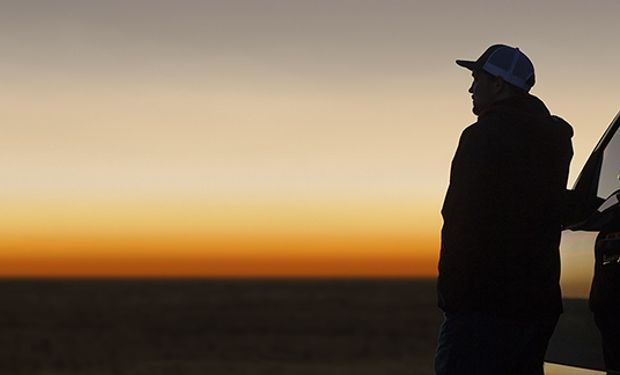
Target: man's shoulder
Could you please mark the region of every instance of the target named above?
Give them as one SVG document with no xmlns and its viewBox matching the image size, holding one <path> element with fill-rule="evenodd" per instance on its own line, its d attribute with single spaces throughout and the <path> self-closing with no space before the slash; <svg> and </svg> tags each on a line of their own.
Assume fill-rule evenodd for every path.
<svg viewBox="0 0 620 375">
<path fill-rule="evenodd" d="M 474 149 L 478 151 L 482 148 L 487 149 L 492 144 L 496 143 L 497 131 L 498 128 L 493 126 L 487 119 L 479 119 L 476 122 L 466 127 L 461 134 L 460 144 L 468 144 L 470 150 Z"/>
<path fill-rule="evenodd" d="M 574 135 L 574 131 L 572 126 L 566 121 L 562 118 L 556 115 L 551 115 L 551 120 L 554 126 L 557 126 L 558 130 L 559 131 L 560 131 L 570 138 Z"/>
<path fill-rule="evenodd" d="M 460 137 L 461 143 L 464 142 L 469 142 L 471 139 L 476 138 L 480 135 L 481 131 L 479 121 L 476 122 L 472 124 L 471 124 L 465 128 L 463 130 Z"/>
<path fill-rule="evenodd" d="M 471 136 L 488 136 L 492 135 L 497 132 L 499 128 L 497 124 L 501 124 L 501 119 L 494 115 L 488 115 L 490 116 L 479 117 L 477 121 L 464 129 L 463 134 Z"/>
<path fill-rule="evenodd" d="M 472 123 L 463 130 L 463 133 L 468 133 L 483 132 L 488 130 L 493 124 L 498 122 L 500 120 L 496 116 L 490 115 L 488 116 L 478 117 L 476 122 Z"/>
</svg>

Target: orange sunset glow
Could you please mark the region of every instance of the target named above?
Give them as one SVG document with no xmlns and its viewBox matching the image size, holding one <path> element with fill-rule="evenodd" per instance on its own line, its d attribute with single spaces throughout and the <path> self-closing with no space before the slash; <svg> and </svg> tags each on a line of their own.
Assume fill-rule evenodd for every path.
<svg viewBox="0 0 620 375">
<path fill-rule="evenodd" d="M 558 6 L 527 1 L 538 13 L 533 17 L 526 6 L 511 10 L 511 19 L 529 19 L 528 28 L 504 21 L 506 3 L 485 1 L 452 6 L 432 1 L 180 1 L 176 2 L 124 1 L 84 2 L 68 0 L 57 2 L 11 2 L 0 11 L 0 190 L 0 277 L 433 277 L 436 273 L 441 223 L 440 209 L 448 181 L 450 164 L 461 130 L 474 121 L 469 90 L 471 76 L 453 63 L 456 58 L 475 58 L 490 44 L 501 42 L 519 46 L 534 60 L 538 82 L 532 91 L 575 127 L 571 182 L 619 105 L 615 13 L 571 1 Z"/>
<path fill-rule="evenodd" d="M 279 201 L 234 203 L 220 200 L 211 204 L 188 202 L 126 202 L 121 207 L 103 206 L 72 202 L 57 202 L 46 207 L 40 204 L 32 207 L 19 217 L 18 210 L 23 210 L 27 203 L 16 204 L 10 222 L 3 222 L 3 257 L 0 272 L 8 276 L 186 276 L 262 276 L 266 277 L 319 276 L 333 277 L 433 275 L 436 259 L 432 251 L 438 244 L 436 236 L 428 236 L 434 224 L 428 223 L 426 232 L 415 223 L 423 219 L 410 214 L 416 209 L 410 205 L 391 207 L 384 202 L 374 204 L 355 202 L 329 202 L 322 205 Z"/>
</svg>

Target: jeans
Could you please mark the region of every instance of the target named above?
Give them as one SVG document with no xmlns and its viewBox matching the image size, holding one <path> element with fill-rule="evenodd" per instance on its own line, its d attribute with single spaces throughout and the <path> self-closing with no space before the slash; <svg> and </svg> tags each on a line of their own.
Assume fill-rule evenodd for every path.
<svg viewBox="0 0 620 375">
<path fill-rule="evenodd" d="M 481 313 L 447 313 L 441 326 L 435 360 L 435 370 L 438 375 L 544 375 L 544 358 L 548 342 L 554 330 L 558 317 L 535 319 L 521 319 L 503 318 Z"/>
</svg>

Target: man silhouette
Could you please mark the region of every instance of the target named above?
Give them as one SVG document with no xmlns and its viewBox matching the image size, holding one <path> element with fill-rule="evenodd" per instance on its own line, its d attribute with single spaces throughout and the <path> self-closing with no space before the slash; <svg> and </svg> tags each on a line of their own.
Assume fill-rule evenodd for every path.
<svg viewBox="0 0 620 375">
<path fill-rule="evenodd" d="M 528 93 L 535 82 L 534 68 L 529 58 L 517 48 L 504 45 L 492 45 L 475 61 L 456 60 L 457 64 L 472 71 L 473 82 L 469 90 L 473 100 L 473 111 L 478 117 L 477 121 L 463 131 L 451 167 L 450 182 L 442 209 L 444 221 L 439 266 L 438 291 L 439 306 L 446 314 L 440 331 L 435 366 L 437 375 L 544 374 L 543 363 L 547 345 L 562 310 L 559 277 L 560 270 L 559 249 L 562 209 L 572 151 L 571 139 L 573 132 L 570 125 L 558 117 L 552 116 L 542 101 Z"/>
</svg>

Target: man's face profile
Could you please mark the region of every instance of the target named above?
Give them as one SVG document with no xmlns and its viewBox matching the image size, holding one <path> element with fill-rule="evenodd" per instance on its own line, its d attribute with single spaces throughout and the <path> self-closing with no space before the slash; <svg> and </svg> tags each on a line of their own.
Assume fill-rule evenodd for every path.
<svg viewBox="0 0 620 375">
<path fill-rule="evenodd" d="M 468 91 L 468 92 L 472 94 L 473 106 L 472 110 L 474 114 L 478 115 L 486 108 L 492 104 L 495 100 L 497 85 L 496 79 L 485 73 L 480 71 L 474 71 L 472 74 L 473 80 L 472 84 Z"/>
</svg>

